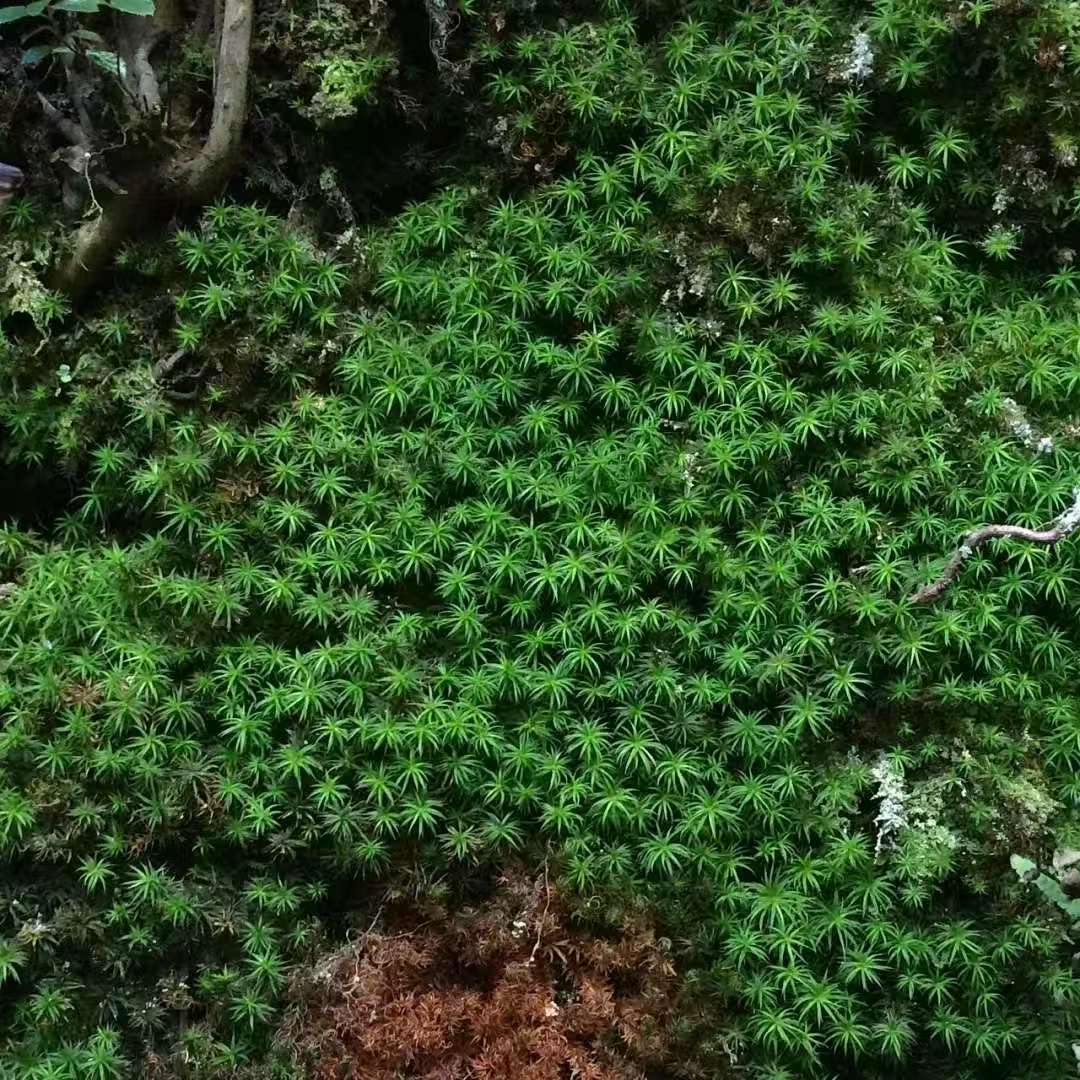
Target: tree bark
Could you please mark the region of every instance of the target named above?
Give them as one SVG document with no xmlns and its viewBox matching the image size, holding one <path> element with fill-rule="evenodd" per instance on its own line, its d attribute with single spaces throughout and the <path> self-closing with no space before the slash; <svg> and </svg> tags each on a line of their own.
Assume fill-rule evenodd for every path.
<svg viewBox="0 0 1080 1080">
<path fill-rule="evenodd" d="M 200 154 L 193 160 L 176 168 L 173 180 L 179 187 L 181 200 L 193 204 L 202 204 L 213 198 L 235 170 L 239 157 L 247 108 L 251 42 L 253 26 L 253 0 L 226 0 L 220 37 L 213 113 L 209 135 Z"/>
<path fill-rule="evenodd" d="M 70 255 L 55 269 L 51 286 L 77 299 L 91 289 L 109 267 L 117 251 L 149 224 L 159 223 L 165 215 L 181 207 L 200 206 L 213 199 L 229 180 L 238 163 L 247 108 L 254 0 L 225 0 L 217 62 L 217 74 L 210 131 L 200 151 L 186 160 L 174 156 L 148 166 L 143 173 L 124 178 L 125 192 L 109 199 L 97 217 L 78 228 Z M 128 67 L 137 80 L 138 105 L 144 117 L 161 106 L 155 78 L 149 68 L 149 52 L 160 33 L 149 25 L 147 34 L 132 38 L 133 63 Z"/>
</svg>

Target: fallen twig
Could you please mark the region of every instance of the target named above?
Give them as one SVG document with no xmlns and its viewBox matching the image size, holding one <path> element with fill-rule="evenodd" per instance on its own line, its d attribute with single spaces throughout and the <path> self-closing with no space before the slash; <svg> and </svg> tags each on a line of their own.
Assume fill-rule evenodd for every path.
<svg viewBox="0 0 1080 1080">
<path fill-rule="evenodd" d="M 551 902 L 551 891 L 548 876 L 548 862 L 545 856 L 544 867 L 544 888 L 545 902 L 544 909 L 537 923 L 536 939 L 529 957 L 528 964 L 533 965 L 537 953 L 541 945 L 545 922 Z"/>
<path fill-rule="evenodd" d="M 999 538 L 1019 539 L 1038 544 L 1053 545 L 1080 528 L 1080 487 L 1076 491 L 1073 505 L 1056 519 L 1047 530 L 1036 530 L 1014 525 L 994 524 L 979 527 L 967 535 L 947 563 L 939 577 L 934 581 L 916 591 L 910 598 L 913 603 L 921 604 L 935 601 L 947 590 L 975 550 L 989 541 Z"/>
<path fill-rule="evenodd" d="M 152 377 L 156 382 L 160 382 L 172 374 L 178 363 L 188 354 L 184 347 L 180 347 L 170 354 L 156 362 L 152 370 Z"/>
</svg>

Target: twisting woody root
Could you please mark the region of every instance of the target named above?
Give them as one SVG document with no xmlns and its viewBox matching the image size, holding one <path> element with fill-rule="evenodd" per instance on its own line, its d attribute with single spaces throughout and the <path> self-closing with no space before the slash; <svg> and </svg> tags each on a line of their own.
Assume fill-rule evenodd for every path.
<svg viewBox="0 0 1080 1080">
<path fill-rule="evenodd" d="M 1055 520 L 1047 530 L 1035 530 L 1013 525 L 995 524 L 982 526 L 968 534 L 949 560 L 939 577 L 931 583 L 922 587 L 911 596 L 911 601 L 918 604 L 934 602 L 949 588 L 966 562 L 979 547 L 991 540 L 999 538 L 1012 538 L 1045 545 L 1054 545 L 1080 528 L 1080 487 L 1076 491 L 1073 505 Z"/>
<path fill-rule="evenodd" d="M 129 171 L 115 197 L 109 200 L 100 213 L 76 232 L 71 253 L 55 270 L 50 285 L 74 297 L 87 292 L 108 269 L 119 248 L 151 222 L 179 207 L 199 207 L 216 197 L 232 175 L 240 156 L 244 123 L 247 111 L 250 58 L 256 0 L 225 0 L 219 5 L 220 27 L 215 65 L 215 89 L 209 133 L 200 148 L 165 154 L 161 161 L 151 161 Z M 137 81 L 132 89 L 137 112 L 147 124 L 153 123 L 162 100 L 148 57 L 162 31 L 140 16 L 124 16 L 130 23 L 124 42 L 130 53 L 127 69 Z M 158 0 L 156 18 L 165 18 L 166 12 L 181 5 Z M 82 159 L 87 161 L 89 140 L 83 133 Z M 72 124 L 72 136 L 78 141 L 82 127 Z M 169 144 L 160 140 L 159 150 Z"/>
</svg>

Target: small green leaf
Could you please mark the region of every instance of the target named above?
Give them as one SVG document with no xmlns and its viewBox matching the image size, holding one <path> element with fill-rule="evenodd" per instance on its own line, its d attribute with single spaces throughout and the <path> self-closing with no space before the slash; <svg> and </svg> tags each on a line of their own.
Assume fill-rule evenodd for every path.
<svg viewBox="0 0 1080 1080">
<path fill-rule="evenodd" d="M 123 61 L 116 53 L 102 50 L 88 50 L 87 55 L 91 61 L 110 74 L 122 79 L 126 77 L 126 66 Z"/>
<path fill-rule="evenodd" d="M 58 0 L 53 6 L 55 10 L 80 13 L 94 13 L 99 11 L 100 7 L 100 0 Z"/>
<path fill-rule="evenodd" d="M 21 60 L 23 66 L 30 67 L 35 65 L 52 54 L 57 51 L 55 46 L 49 45 L 39 45 L 27 49 L 23 54 Z"/>
<path fill-rule="evenodd" d="M 130 14 L 142 16 L 152 16 L 155 12 L 155 5 L 154 0 L 106 0 L 109 6 L 119 11 Z"/>
<path fill-rule="evenodd" d="M 1031 880 L 1030 876 L 1037 868 L 1036 863 L 1027 858 L 1017 854 L 1013 854 L 1010 858 L 1010 864 L 1014 870 L 1021 879 L 1026 881 Z"/>
<path fill-rule="evenodd" d="M 1055 904 L 1071 918 L 1080 918 L 1080 900 L 1070 899 L 1064 892 L 1059 883 L 1055 881 L 1046 874 L 1040 874 L 1035 883 L 1037 888 L 1051 901 Z"/>
<path fill-rule="evenodd" d="M 1068 898 L 1060 884 L 1047 874 L 1038 872 L 1037 864 L 1031 860 L 1016 854 L 1010 856 L 1010 864 L 1023 882 L 1033 882 L 1042 894 L 1071 918 L 1080 918 L 1080 900 Z"/>
<path fill-rule="evenodd" d="M 0 9 L 0 24 L 12 22 L 26 18 L 40 16 L 48 6 L 48 0 L 37 0 L 37 2 L 25 5 L 4 7 Z"/>
</svg>

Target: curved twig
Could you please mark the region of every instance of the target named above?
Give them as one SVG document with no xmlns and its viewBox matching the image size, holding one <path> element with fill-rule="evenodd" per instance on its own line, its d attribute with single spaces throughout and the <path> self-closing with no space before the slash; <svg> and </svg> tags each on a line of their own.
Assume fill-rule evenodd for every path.
<svg viewBox="0 0 1080 1080">
<path fill-rule="evenodd" d="M 181 360 L 187 355 L 187 351 L 184 347 L 180 347 L 167 356 L 156 362 L 152 370 L 152 377 L 155 382 L 161 382 L 170 376 Z"/>
<path fill-rule="evenodd" d="M 1073 505 L 1055 520 L 1047 530 L 1036 530 L 1014 525 L 996 524 L 982 526 L 969 533 L 949 559 L 938 578 L 915 592 L 909 599 L 916 604 L 929 603 L 938 599 L 951 585 L 975 550 L 992 540 L 1000 538 L 1017 539 L 1043 545 L 1054 545 L 1080 528 L 1080 489 L 1077 489 Z"/>
</svg>

